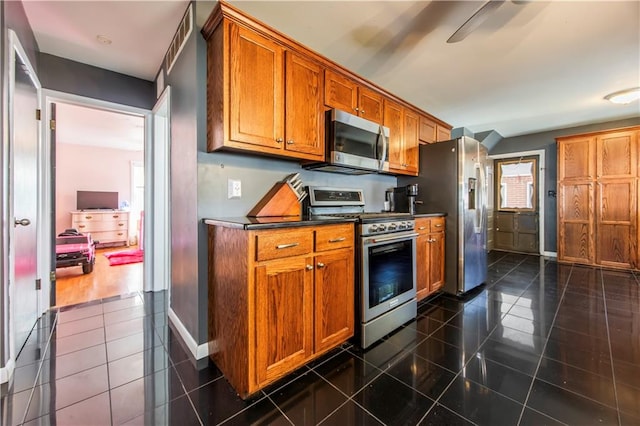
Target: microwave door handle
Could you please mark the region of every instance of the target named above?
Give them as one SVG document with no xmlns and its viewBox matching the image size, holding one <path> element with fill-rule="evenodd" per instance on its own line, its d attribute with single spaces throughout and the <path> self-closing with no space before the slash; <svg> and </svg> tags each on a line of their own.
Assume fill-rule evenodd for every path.
<svg viewBox="0 0 640 426">
<path fill-rule="evenodd" d="M 384 127 L 380 124 L 379 130 L 380 136 L 382 140 L 382 152 L 378 159 L 379 161 L 379 170 L 383 170 L 384 160 L 386 158 L 388 147 L 388 139 L 386 136 L 384 131 Z"/>
</svg>

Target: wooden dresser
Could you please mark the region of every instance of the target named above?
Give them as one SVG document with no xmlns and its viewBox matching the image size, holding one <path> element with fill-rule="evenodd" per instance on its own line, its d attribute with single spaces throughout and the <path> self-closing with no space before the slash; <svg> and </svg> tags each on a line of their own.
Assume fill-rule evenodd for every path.
<svg viewBox="0 0 640 426">
<path fill-rule="evenodd" d="M 116 210 L 92 210 L 88 211 L 71 211 L 71 228 L 75 228 L 82 233 L 90 233 L 95 242 L 101 244 L 122 243 L 129 246 L 129 212 Z"/>
</svg>

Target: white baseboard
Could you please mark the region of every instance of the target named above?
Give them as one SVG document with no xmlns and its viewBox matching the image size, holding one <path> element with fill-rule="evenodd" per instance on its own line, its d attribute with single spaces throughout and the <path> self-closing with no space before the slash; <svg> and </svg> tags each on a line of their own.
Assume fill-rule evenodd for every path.
<svg viewBox="0 0 640 426">
<path fill-rule="evenodd" d="M 173 324 L 187 346 L 189 350 L 196 360 L 204 358 L 209 355 L 208 344 L 206 343 L 198 345 L 194 338 L 191 335 L 178 317 L 170 307 L 168 311 L 168 316 L 172 324 Z"/>
<path fill-rule="evenodd" d="M 12 375 L 15 367 L 14 361 L 13 359 L 9 359 L 5 367 L 0 368 L 0 384 L 8 382 Z"/>
<path fill-rule="evenodd" d="M 543 256 L 550 257 L 558 258 L 557 257 L 557 252 L 555 252 L 543 251 Z"/>
</svg>

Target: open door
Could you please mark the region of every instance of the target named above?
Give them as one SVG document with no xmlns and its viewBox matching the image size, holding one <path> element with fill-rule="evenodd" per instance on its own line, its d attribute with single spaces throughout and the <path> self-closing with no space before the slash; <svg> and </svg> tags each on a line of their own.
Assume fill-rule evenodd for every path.
<svg viewBox="0 0 640 426">
<path fill-rule="evenodd" d="M 538 171 L 538 156 L 508 158 L 495 160 L 494 166 L 495 180 L 494 200 L 495 215 L 494 248 L 500 250 L 539 254 L 539 212 L 538 189 L 539 182 Z"/>
<path fill-rule="evenodd" d="M 39 130 L 39 99 L 40 83 L 15 33 L 9 30 L 10 47 L 9 118 L 9 213 L 12 226 L 9 231 L 9 256 L 10 274 L 9 278 L 11 325 L 13 331 L 14 351 L 10 351 L 17 356 L 27 339 L 39 316 L 39 299 L 40 281 L 37 276 L 38 264 L 38 223 L 39 187 L 38 182 Z"/>
</svg>

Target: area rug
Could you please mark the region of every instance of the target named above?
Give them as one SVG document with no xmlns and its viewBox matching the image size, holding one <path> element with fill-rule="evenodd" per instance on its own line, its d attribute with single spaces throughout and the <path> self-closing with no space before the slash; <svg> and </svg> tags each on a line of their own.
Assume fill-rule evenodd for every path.
<svg viewBox="0 0 640 426">
<path fill-rule="evenodd" d="M 111 267 L 112 266 L 135 263 L 142 262 L 143 258 L 144 251 L 137 249 L 132 249 L 130 250 L 126 250 L 114 252 L 105 253 L 104 256 L 108 258 Z"/>
</svg>

